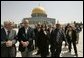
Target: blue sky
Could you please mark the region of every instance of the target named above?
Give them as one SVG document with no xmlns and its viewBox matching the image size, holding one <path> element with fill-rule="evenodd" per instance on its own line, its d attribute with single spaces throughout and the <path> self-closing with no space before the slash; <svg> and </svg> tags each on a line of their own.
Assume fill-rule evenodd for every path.
<svg viewBox="0 0 84 58">
<path fill-rule="evenodd" d="M 64 23 L 73 22 L 74 21 L 79 22 L 83 21 L 83 1 L 1 1 L 1 23 L 2 25 L 4 21 L 7 20 L 11 20 L 15 22 L 16 23 L 20 23 L 22 19 L 27 17 L 31 17 L 32 9 L 36 7 L 38 7 L 39 3 L 42 7 L 44 7 L 48 16 L 48 17 L 53 18 L 55 18 L 57 22 L 58 19 L 60 23 Z"/>
</svg>

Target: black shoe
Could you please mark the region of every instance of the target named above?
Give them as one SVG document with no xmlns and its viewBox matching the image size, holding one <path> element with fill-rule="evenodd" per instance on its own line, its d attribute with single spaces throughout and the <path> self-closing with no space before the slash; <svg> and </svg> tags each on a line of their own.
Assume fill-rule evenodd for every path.
<svg viewBox="0 0 84 58">
<path fill-rule="evenodd" d="M 49 54 L 50 53 L 47 53 L 47 57 Z"/>
<path fill-rule="evenodd" d="M 76 57 L 78 57 L 78 54 L 75 54 Z"/>
<path fill-rule="evenodd" d="M 39 55 L 41 53 L 38 53 L 34 55 Z"/>
</svg>

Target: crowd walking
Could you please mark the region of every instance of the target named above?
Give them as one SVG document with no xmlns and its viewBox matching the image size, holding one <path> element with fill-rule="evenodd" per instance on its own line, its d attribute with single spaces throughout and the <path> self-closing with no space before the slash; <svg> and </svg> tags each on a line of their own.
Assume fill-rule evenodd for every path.
<svg viewBox="0 0 84 58">
<path fill-rule="evenodd" d="M 37 54 L 35 55 L 39 55 L 38 54 L 42 57 L 47 57 L 50 53 L 51 55 L 51 57 L 60 57 L 60 56 L 62 49 L 62 42 L 65 41 L 65 47 L 68 46 L 68 49 L 71 54 L 71 48 L 72 50 L 74 47 L 74 52 L 76 57 L 78 57 L 78 51 L 77 53 L 78 48 L 77 50 L 77 45 L 79 42 L 79 33 L 80 33 L 82 29 L 81 25 L 75 25 L 77 24 L 71 25 L 70 23 L 63 27 L 62 25 L 58 23 L 53 25 L 50 25 L 38 23 L 35 25 L 35 28 L 30 27 L 29 25 L 29 21 L 27 20 L 23 20 L 22 23 L 23 24 L 18 30 L 18 31 L 17 35 L 15 30 L 13 30 L 14 26 L 14 23 L 10 21 L 6 21 L 4 22 L 4 26 L 5 27 L 1 28 L 1 57 L 16 57 L 16 47 L 15 45 L 18 40 L 19 42 L 19 49 L 18 49 L 21 53 L 22 57 L 31 57 L 33 52 L 32 51 L 36 49 L 37 49 Z M 35 45 L 33 44 L 33 40 L 35 41 Z M 72 44 L 73 44 L 73 48 L 72 48 Z M 50 51 L 48 50 L 50 49 Z M 50 48 L 49 47 L 50 45 Z"/>
</svg>

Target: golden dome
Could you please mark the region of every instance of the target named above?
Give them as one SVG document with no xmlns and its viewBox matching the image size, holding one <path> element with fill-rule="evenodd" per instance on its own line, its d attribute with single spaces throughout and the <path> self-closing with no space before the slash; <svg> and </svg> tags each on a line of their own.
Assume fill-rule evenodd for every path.
<svg viewBox="0 0 84 58">
<path fill-rule="evenodd" d="M 37 7 L 32 10 L 32 14 L 38 13 L 45 14 L 46 14 L 45 9 L 43 7 L 39 6 Z"/>
</svg>

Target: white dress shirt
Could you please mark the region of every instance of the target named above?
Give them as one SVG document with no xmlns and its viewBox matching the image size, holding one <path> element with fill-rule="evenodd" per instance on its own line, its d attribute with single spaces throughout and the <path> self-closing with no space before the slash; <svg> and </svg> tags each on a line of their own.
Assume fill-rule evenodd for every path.
<svg viewBox="0 0 84 58">
<path fill-rule="evenodd" d="M 29 27 L 25 28 L 25 32 L 27 35 L 27 32 L 29 28 L 27 28 Z"/>
</svg>

